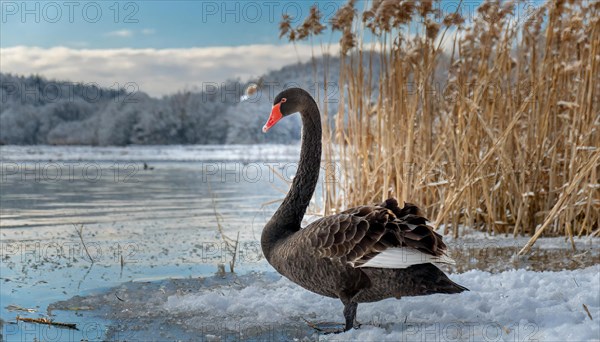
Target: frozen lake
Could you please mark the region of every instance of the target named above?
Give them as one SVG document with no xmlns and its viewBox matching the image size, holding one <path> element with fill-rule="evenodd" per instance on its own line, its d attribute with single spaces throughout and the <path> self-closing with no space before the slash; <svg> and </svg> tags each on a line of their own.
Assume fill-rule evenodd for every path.
<svg viewBox="0 0 600 342">
<path fill-rule="evenodd" d="M 260 232 L 288 188 L 285 181 L 294 177 L 298 146 L 250 146 L 164 146 L 113 148 L 33 146 L 0 146 L 0 235 L 2 247 L 0 281 L 2 335 L 5 341 L 54 340 L 58 341 L 103 340 L 287 340 L 291 338 L 318 338 L 303 320 L 341 320 L 341 303 L 306 292 L 278 276 L 263 259 L 259 244 Z M 589 320 L 583 304 L 595 320 L 600 319 L 598 267 L 599 257 L 597 239 L 577 239 L 575 252 L 560 238 L 542 239 L 529 257 L 514 257 L 527 238 L 507 239 L 475 233 L 448 243 L 459 265 L 447 271 L 473 291 L 459 296 L 431 296 L 359 306 L 359 320 L 371 325 L 357 331 L 325 338 L 367 340 L 425 338 L 433 317 L 424 309 L 431 305 L 439 314 L 446 309 L 438 304 L 446 302 L 451 312 L 437 325 L 438 339 L 453 340 L 439 330 L 461 321 L 459 341 L 472 324 L 478 331 L 475 339 L 501 326 L 499 340 L 544 340 L 548 337 L 600 338 L 597 322 Z M 524 303 L 521 318 L 498 313 L 508 295 L 512 301 L 520 293 L 529 293 L 542 315 L 527 314 Z M 226 236 L 235 238 L 239 232 L 239 251 L 234 274 L 215 275 L 218 263 L 228 265 L 231 257 L 218 230 L 217 216 Z M 30 318 L 49 317 L 58 322 L 77 323 L 78 331 L 14 321 L 17 315 Z M 562 288 L 552 280 L 574 281 L 570 290 L 575 298 L 553 295 Z M 559 327 L 548 317 L 551 310 L 569 310 Z M 468 301 L 471 312 L 459 309 L 461 301 Z M 526 290 L 543 285 L 547 292 Z M 82 242 L 75 228 L 83 225 Z M 564 335 L 576 328 L 580 335 Z M 519 300 L 511 304 L 519 313 Z"/>
</svg>

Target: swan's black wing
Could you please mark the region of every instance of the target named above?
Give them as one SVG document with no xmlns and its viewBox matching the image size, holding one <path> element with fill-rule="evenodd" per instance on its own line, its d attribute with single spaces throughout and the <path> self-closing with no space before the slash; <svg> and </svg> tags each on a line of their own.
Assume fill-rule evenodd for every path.
<svg viewBox="0 0 600 342">
<path fill-rule="evenodd" d="M 399 208 L 396 199 L 389 199 L 380 205 L 362 206 L 350 209 L 338 214 L 322 218 L 307 226 L 302 233 L 308 239 L 317 256 L 325 258 L 337 258 L 355 267 L 362 267 L 404 268 L 411 265 L 431 262 L 454 263 L 445 255 L 446 245 L 442 242 L 442 237 L 426 224 L 427 220 L 421 215 L 419 209 L 414 205 L 406 203 L 403 208 Z"/>
</svg>

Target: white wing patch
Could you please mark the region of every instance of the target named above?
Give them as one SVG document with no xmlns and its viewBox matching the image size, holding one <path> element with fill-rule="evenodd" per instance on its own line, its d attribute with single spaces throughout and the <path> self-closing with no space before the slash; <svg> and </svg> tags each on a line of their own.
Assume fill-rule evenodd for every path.
<svg viewBox="0 0 600 342">
<path fill-rule="evenodd" d="M 362 265 L 358 266 L 359 267 L 388 268 L 395 269 L 400 269 L 409 267 L 413 265 L 428 263 L 434 263 L 450 264 L 454 265 L 456 261 L 444 254 L 440 256 L 435 256 L 421 252 L 413 248 L 402 247 L 400 248 L 390 248 L 380 253 Z"/>
</svg>

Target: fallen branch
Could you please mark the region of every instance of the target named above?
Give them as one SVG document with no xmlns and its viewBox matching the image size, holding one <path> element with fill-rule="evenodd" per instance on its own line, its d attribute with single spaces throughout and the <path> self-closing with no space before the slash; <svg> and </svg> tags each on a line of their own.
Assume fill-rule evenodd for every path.
<svg viewBox="0 0 600 342">
<path fill-rule="evenodd" d="M 46 318 L 23 318 L 19 316 L 16 317 L 17 322 L 20 321 L 31 323 L 44 324 L 49 325 L 78 330 L 75 323 L 68 323 L 56 322 Z"/>
</svg>

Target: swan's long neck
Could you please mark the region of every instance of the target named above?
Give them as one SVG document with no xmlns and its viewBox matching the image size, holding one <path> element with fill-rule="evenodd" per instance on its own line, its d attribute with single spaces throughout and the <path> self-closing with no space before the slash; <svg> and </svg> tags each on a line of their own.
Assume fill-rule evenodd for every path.
<svg viewBox="0 0 600 342">
<path fill-rule="evenodd" d="M 321 141 L 322 135 L 320 114 L 316 102 L 309 96 L 305 96 L 304 103 L 304 107 L 301 111 L 303 125 L 302 134 L 301 152 L 296 175 L 293 180 L 290 190 L 280 206 L 265 227 L 263 231 L 261 240 L 262 248 L 266 258 L 269 259 L 270 251 L 274 244 L 299 230 L 301 226 L 301 222 L 317 185 L 319 175 L 321 156 Z"/>
</svg>

